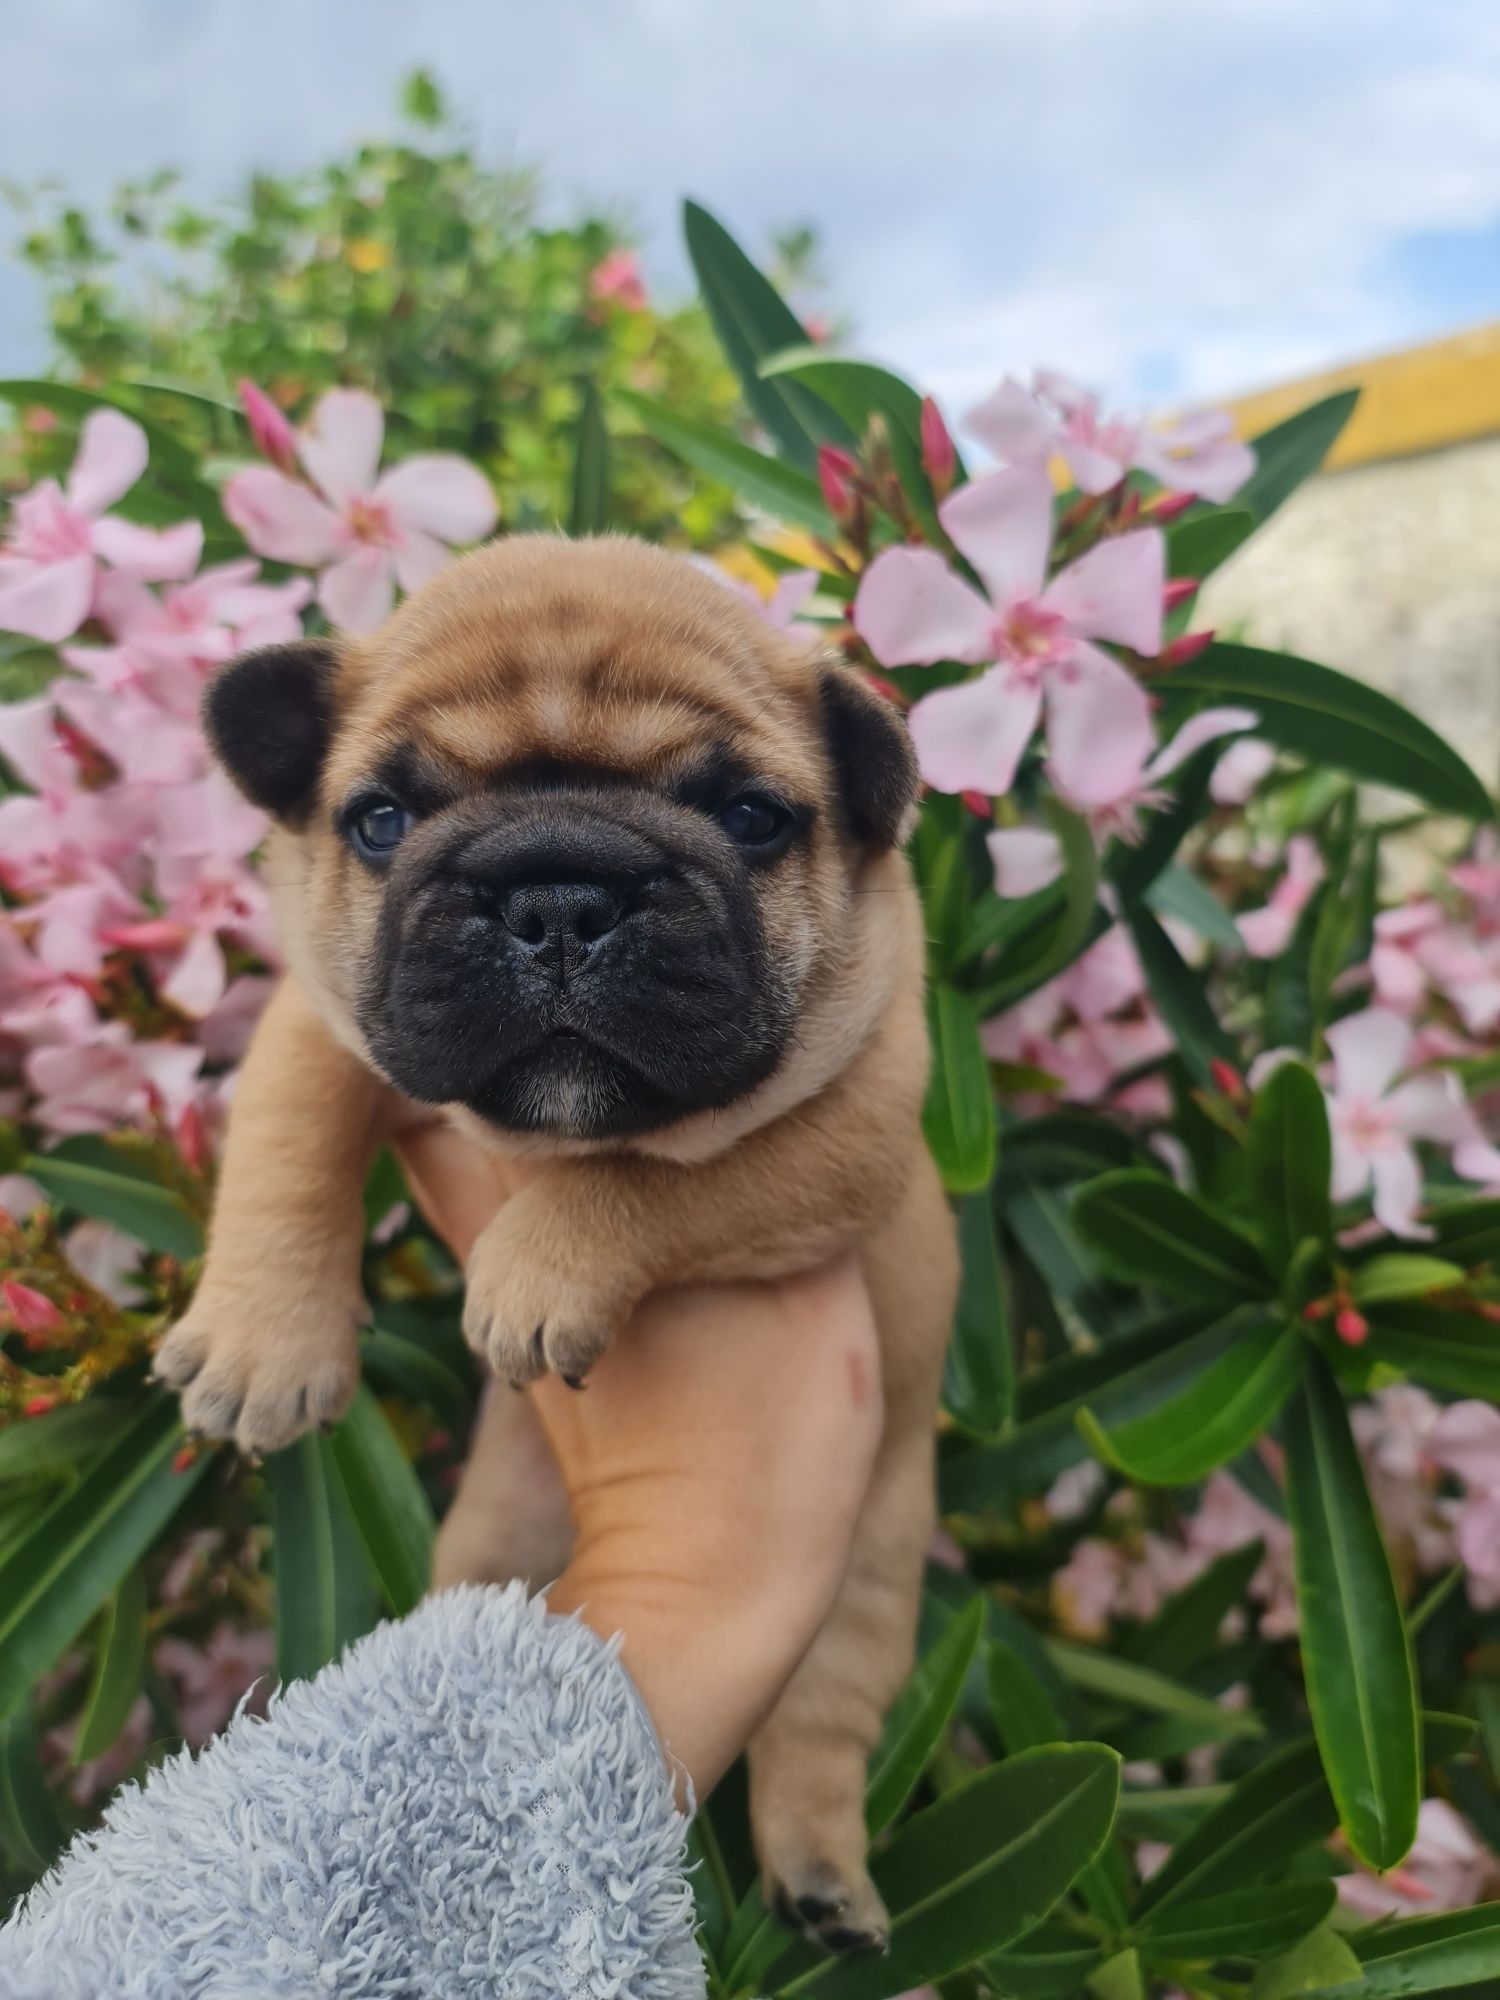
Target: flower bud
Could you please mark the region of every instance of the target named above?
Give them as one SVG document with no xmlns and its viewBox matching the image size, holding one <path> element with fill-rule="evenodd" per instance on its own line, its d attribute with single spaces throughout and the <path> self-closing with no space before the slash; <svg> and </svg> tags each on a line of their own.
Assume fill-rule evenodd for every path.
<svg viewBox="0 0 1500 2000">
<path fill-rule="evenodd" d="M 1212 629 L 1183 635 L 1162 648 L 1155 658 L 1155 665 L 1164 668 L 1173 668 L 1185 665 L 1200 656 L 1213 644 L 1216 634 Z"/>
<path fill-rule="evenodd" d="M 929 396 L 921 401 L 920 434 L 922 462 L 936 498 L 942 499 L 951 490 L 956 470 L 956 451 L 950 434 L 934 399 Z"/>
<path fill-rule="evenodd" d="M 55 1304 L 41 1292 L 19 1281 L 8 1278 L 0 1282 L 0 1295 L 16 1329 L 29 1340 L 50 1336 L 62 1331 L 66 1324 L 64 1317 Z"/>
<path fill-rule="evenodd" d="M 1200 579 L 1192 578 L 1168 579 L 1163 592 L 1163 607 L 1165 612 L 1170 613 L 1193 597 L 1201 587 Z"/>
<path fill-rule="evenodd" d="M 970 789 L 960 793 L 961 802 L 970 812 L 987 821 L 992 818 L 992 809 L 990 797 L 981 791 Z"/>
<path fill-rule="evenodd" d="M 837 521 L 843 525 L 852 518 L 857 506 L 857 497 L 854 482 L 858 472 L 855 462 L 849 454 L 835 447 L 824 445 L 819 447 L 817 458 L 818 479 L 824 503 Z"/>
<path fill-rule="evenodd" d="M 247 378 L 238 383 L 238 393 L 254 443 L 263 456 L 284 473 L 291 473 L 296 467 L 296 441 L 293 427 L 279 406 L 261 389 Z"/>
<path fill-rule="evenodd" d="M 50 1413 L 55 1406 L 53 1399 L 46 1396 L 38 1396 L 29 1400 L 23 1407 L 23 1417 L 34 1418 Z"/>
<path fill-rule="evenodd" d="M 1335 1315 L 1334 1326 L 1338 1338 L 1346 1344 L 1353 1346 L 1361 1345 L 1367 1338 L 1370 1330 L 1368 1321 L 1351 1305 L 1346 1305 Z"/>
<path fill-rule="evenodd" d="M 178 1119 L 174 1135 L 178 1149 L 186 1165 L 194 1172 L 202 1172 L 207 1164 L 209 1155 L 206 1129 L 202 1113 L 196 1104 L 189 1102 Z"/>
<path fill-rule="evenodd" d="M 1190 492 L 1173 492 L 1159 495 L 1147 506 L 1146 511 L 1157 525 L 1167 525 L 1185 513 L 1197 502 L 1198 496 Z"/>
<path fill-rule="evenodd" d="M 1217 1089 L 1232 1102 L 1244 1102 L 1247 1093 L 1244 1079 L 1234 1066 L 1222 1058 L 1212 1058 L 1209 1065 L 1212 1079 Z"/>
</svg>

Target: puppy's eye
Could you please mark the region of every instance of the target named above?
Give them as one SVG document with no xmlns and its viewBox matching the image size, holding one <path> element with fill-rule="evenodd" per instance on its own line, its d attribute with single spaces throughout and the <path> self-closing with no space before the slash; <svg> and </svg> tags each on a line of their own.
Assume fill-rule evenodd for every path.
<svg viewBox="0 0 1500 2000">
<path fill-rule="evenodd" d="M 405 808 L 390 800 L 374 800 L 364 805 L 350 825 L 351 838 L 357 852 L 368 860 L 386 859 L 397 847 L 412 823 L 412 816 Z"/>
<path fill-rule="evenodd" d="M 739 846 L 754 850 L 765 850 L 784 840 L 792 825 L 792 814 L 777 801 L 761 794 L 750 793 L 741 795 L 722 806 L 717 815 L 719 823 L 729 839 Z"/>
</svg>

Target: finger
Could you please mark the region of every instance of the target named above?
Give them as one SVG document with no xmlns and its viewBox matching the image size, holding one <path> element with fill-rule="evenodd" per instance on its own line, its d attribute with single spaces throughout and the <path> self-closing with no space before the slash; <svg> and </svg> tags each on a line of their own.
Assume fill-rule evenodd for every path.
<svg viewBox="0 0 1500 2000">
<path fill-rule="evenodd" d="M 515 1189 L 517 1178 L 510 1163 L 479 1147 L 449 1126 L 431 1125 L 400 1135 L 393 1143 L 411 1191 L 428 1219 L 462 1261 L 491 1217 Z"/>
</svg>

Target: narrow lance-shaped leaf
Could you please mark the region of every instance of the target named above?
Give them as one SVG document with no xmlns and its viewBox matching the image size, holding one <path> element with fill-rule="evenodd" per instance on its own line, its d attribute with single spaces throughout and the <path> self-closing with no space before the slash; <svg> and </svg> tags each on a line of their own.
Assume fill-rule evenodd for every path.
<svg viewBox="0 0 1500 2000">
<path fill-rule="evenodd" d="M 938 981 L 929 989 L 927 1007 L 932 1046 L 932 1069 L 922 1116 L 924 1133 L 946 1187 L 953 1193 L 968 1193 L 988 1186 L 994 1170 L 996 1135 L 995 1111 L 985 1054 L 980 1039 L 978 1016 L 972 996 Z"/>
<path fill-rule="evenodd" d="M 385 1415 L 368 1386 L 361 1384 L 350 1410 L 328 1441 L 352 1521 L 390 1609 L 399 1617 L 413 1609 L 427 1590 L 435 1525 L 432 1510 L 410 1461 L 405 1457 Z"/>
<path fill-rule="evenodd" d="M 1246 1165 L 1253 1211 L 1274 1270 L 1284 1273 L 1300 1243 L 1309 1239 L 1326 1242 L 1331 1232 L 1331 1141 L 1324 1093 L 1311 1072 L 1298 1063 L 1281 1063 L 1256 1093 L 1247 1132 Z"/>
<path fill-rule="evenodd" d="M 1070 1734 L 1043 1684 L 1013 1647 L 996 1640 L 987 1650 L 987 1678 L 991 1716 L 1008 1756 L 1070 1740 Z M 1123 1930 L 1127 1918 L 1131 1885 L 1123 1853 L 1112 1842 L 1079 1875 L 1078 1890 L 1088 1908 L 1112 1933 Z"/>
<path fill-rule="evenodd" d="M 1390 1301 L 1370 1309 L 1371 1332 L 1363 1352 L 1369 1359 L 1397 1368 L 1425 1386 L 1500 1404 L 1500 1329 L 1480 1315 L 1409 1301 Z"/>
<path fill-rule="evenodd" d="M 950 1624 L 918 1665 L 887 1717 L 882 1739 L 871 1762 L 866 1802 L 867 1827 L 872 1838 L 897 1816 L 930 1761 L 953 1714 L 980 1639 L 984 1617 L 984 1600 L 978 1598 Z"/>
<path fill-rule="evenodd" d="M 1500 1977 L 1500 1903 L 1492 1902 L 1465 1909 L 1395 1921 L 1357 1935 L 1352 1943 L 1359 1962 L 1357 1976 L 1313 1989 L 1318 1998 L 1338 1994 L 1341 2000 L 1404 2000 L 1404 1996 L 1431 1993 L 1449 1993 L 1475 1987 L 1491 1992 Z"/>
<path fill-rule="evenodd" d="M 67 1493 L 38 1515 L 31 1533 L 0 1562 L 0 1717 L 13 1712 L 40 1678 L 59 1658 L 185 1502 L 210 1461 L 206 1453 L 180 1470 L 174 1464 L 184 1440 L 174 1397 L 154 1393 L 143 1400 L 136 1418 Z"/>
<path fill-rule="evenodd" d="M 312 1433 L 269 1458 L 266 1467 L 271 1503 L 277 1670 L 282 1684 L 310 1677 L 377 1621 L 378 1597 L 366 1554 L 349 1515 L 328 1439 Z"/>
<path fill-rule="evenodd" d="M 36 1719 L 29 1704 L 0 1720 L 0 1849 L 16 1871 L 29 1880 L 46 1872 L 68 1836 L 66 1829 L 42 1767 Z"/>
<path fill-rule="evenodd" d="M 1298 1379 L 1304 1345 L 1300 1331 L 1271 1309 L 1251 1307 L 1241 1313 L 1242 1328 L 1228 1350 L 1211 1363 L 1198 1378 L 1156 1410 L 1107 1431 L 1088 1409 L 1079 1414 L 1079 1427 L 1094 1451 L 1126 1476 L 1143 1485 L 1171 1487 L 1194 1483 L 1236 1457 L 1269 1427 Z"/>
<path fill-rule="evenodd" d="M 41 1154 L 26 1156 L 22 1167 L 54 1200 L 88 1218 L 106 1221 L 149 1248 L 185 1260 L 199 1256 L 203 1248 L 203 1229 L 180 1196 L 136 1174 Z"/>
<path fill-rule="evenodd" d="M 829 516 L 816 482 L 805 473 L 750 446 L 734 436 L 672 410 L 638 393 L 615 391 L 615 400 L 633 412 L 649 435 L 694 470 L 731 488 L 748 504 L 776 518 L 820 534 L 829 532 Z"/>
<path fill-rule="evenodd" d="M 1209 1961 L 1220 1958 L 1256 1957 L 1286 1950 L 1328 1917 L 1336 1899 L 1332 1881 L 1282 1884 L 1232 1891 L 1207 1899 L 1185 1900 L 1150 1913 L 1141 1926 L 1142 1947 L 1153 1961 Z"/>
<path fill-rule="evenodd" d="M 1092 1180 L 1079 1190 L 1073 1209 L 1075 1223 L 1117 1274 L 1128 1281 L 1152 1284 L 1185 1298 L 1232 1305 L 1269 1292 L 1271 1279 L 1253 1243 L 1164 1176 L 1147 1170 L 1125 1170 Z"/>
<path fill-rule="evenodd" d="M 1262 433 L 1251 441 L 1256 457 L 1256 470 L 1235 498 L 1235 507 L 1247 510 L 1263 523 L 1304 481 L 1319 469 L 1353 412 L 1360 390 L 1354 388 L 1334 393 Z"/>
<path fill-rule="evenodd" d="M 1471 769 L 1444 739 L 1399 704 L 1364 683 L 1311 661 L 1241 645 L 1217 644 L 1173 674 L 1173 689 L 1252 707 L 1259 717 L 1257 734 L 1311 763 L 1405 790 L 1438 810 L 1487 821 L 1494 809 L 1487 791 Z"/>
<path fill-rule="evenodd" d="M 786 457 L 804 470 L 812 470 L 817 444 L 826 440 L 851 448 L 856 441 L 851 431 L 826 405 L 797 382 L 763 379 L 761 365 L 786 349 L 807 346 L 809 334 L 767 278 L 756 267 L 725 228 L 698 203 L 684 202 L 684 234 L 703 299 L 725 355 L 738 375 L 750 408 Z"/>
<path fill-rule="evenodd" d="M 139 1697 L 146 1657 L 147 1634 L 146 1627 L 147 1600 L 144 1573 L 138 1566 L 129 1572 L 105 1609 L 90 1683 L 73 1747 L 73 1762 L 81 1765 L 103 1754 L 117 1739 Z"/>
<path fill-rule="evenodd" d="M 962 1279 L 945 1374 L 944 1405 L 956 1422 L 982 1439 L 996 1436 L 1008 1425 L 1014 1410 L 1014 1357 L 992 1205 L 987 1188 L 966 1198 L 960 1207 L 959 1222 Z"/>
<path fill-rule="evenodd" d="M 1327 1776 L 1350 1844 L 1371 1866 L 1384 1870 L 1402 1859 L 1415 1837 L 1420 1788 L 1418 1717 L 1410 1647 L 1399 1600 L 1339 1387 L 1323 1358 L 1309 1352 L 1302 1387 L 1291 1406 L 1286 1428 L 1288 1510 L 1294 1538 L 1303 1660 L 1310 1706 Z"/>
<path fill-rule="evenodd" d="M 569 535 L 579 536 L 603 534 L 609 524 L 609 444 L 602 406 L 596 385 L 590 382 L 585 389 L 575 440 L 574 475 L 568 526 Z"/>
<path fill-rule="evenodd" d="M 819 2000 L 883 2000 L 961 1969 L 1034 1928 L 1100 1851 L 1113 1823 L 1119 1784 L 1117 1756 L 1102 1745 L 1083 1744 L 1029 1752 L 982 1772 L 906 1823 L 871 1869 L 891 1916 L 890 1953 L 818 1964 L 778 1988 L 786 1995 L 815 1994 Z"/>
</svg>

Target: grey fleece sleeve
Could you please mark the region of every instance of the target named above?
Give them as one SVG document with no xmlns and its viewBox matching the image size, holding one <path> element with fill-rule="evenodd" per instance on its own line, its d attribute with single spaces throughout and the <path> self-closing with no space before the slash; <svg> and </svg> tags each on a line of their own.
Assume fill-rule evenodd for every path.
<svg viewBox="0 0 1500 2000">
<path fill-rule="evenodd" d="M 700 2000 L 705 1990 L 683 1860 L 685 1834 L 649 1719 L 613 1647 L 575 1620 L 550 1614 L 515 1586 L 450 1590 L 356 1643 L 341 1662 L 275 1700 L 265 1721 L 241 1716 L 198 1758 L 184 1753 L 114 1801 L 100 1830 L 78 1840 L 0 1934 L 0 1995 L 22 2000 L 280 2000 L 280 1996 L 536 2000 Z"/>
</svg>

